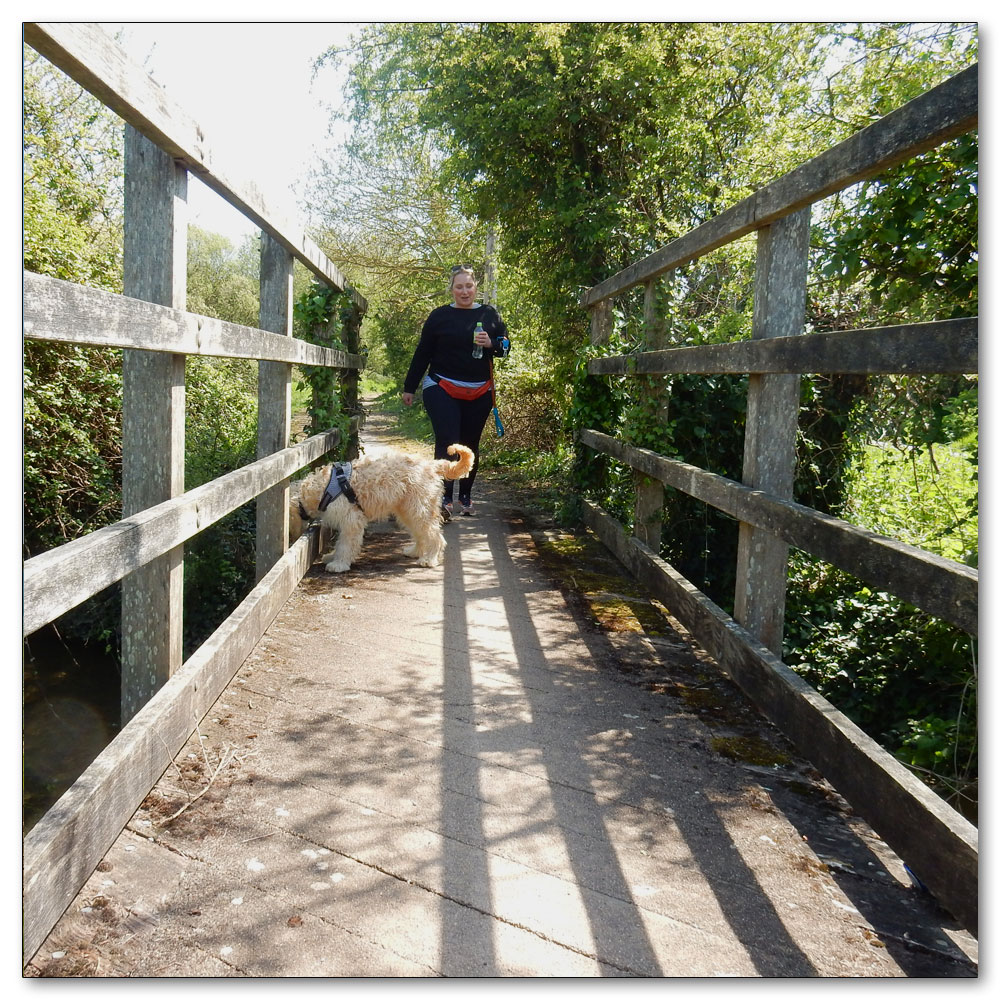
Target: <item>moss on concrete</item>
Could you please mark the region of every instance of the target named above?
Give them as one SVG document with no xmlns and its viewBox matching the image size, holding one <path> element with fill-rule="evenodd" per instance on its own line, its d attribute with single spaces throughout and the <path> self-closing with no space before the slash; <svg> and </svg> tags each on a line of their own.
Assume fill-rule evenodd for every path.
<svg viewBox="0 0 1000 1000">
<path fill-rule="evenodd" d="M 669 630 L 664 616 L 642 593 L 635 582 L 620 569 L 598 540 L 588 535 L 564 534 L 549 534 L 535 539 L 538 554 L 547 572 L 566 589 L 578 593 L 584 600 L 595 623 L 610 631 L 628 631 L 651 635 L 661 635 Z"/>
<path fill-rule="evenodd" d="M 712 738 L 711 745 L 714 750 L 724 756 L 737 762 L 754 764 L 760 766 L 787 766 L 792 762 L 787 755 L 760 737 L 750 736 L 735 736 Z"/>
</svg>

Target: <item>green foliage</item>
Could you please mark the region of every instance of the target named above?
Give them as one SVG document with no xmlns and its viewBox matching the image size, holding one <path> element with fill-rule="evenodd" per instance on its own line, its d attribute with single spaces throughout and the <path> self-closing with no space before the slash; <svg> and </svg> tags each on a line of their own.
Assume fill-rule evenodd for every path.
<svg viewBox="0 0 1000 1000">
<path fill-rule="evenodd" d="M 350 321 L 354 307 L 349 295 L 323 283 L 315 283 L 294 302 L 293 313 L 300 339 L 328 348 L 344 351 L 346 347 L 341 338 L 345 323 Z M 339 451 L 343 452 L 347 444 L 351 415 L 345 408 L 342 399 L 341 376 L 336 369 L 305 365 L 300 369 L 311 392 L 308 408 L 309 422 L 305 429 L 308 435 L 331 429 L 339 429 L 341 434 Z"/>
<path fill-rule="evenodd" d="M 848 473 L 849 494 L 844 516 L 852 522 L 942 556 L 974 566 L 978 564 L 978 496 L 975 467 L 961 451 L 945 446 L 919 451 L 902 450 L 885 444 L 866 447 Z"/>
<path fill-rule="evenodd" d="M 860 185 L 848 210 L 837 214 L 825 235 L 819 271 L 824 280 L 837 283 L 843 297 L 851 296 L 856 306 L 882 323 L 953 318 L 978 313 L 978 143 L 976 133 L 968 133 Z"/>
<path fill-rule="evenodd" d="M 259 316 L 259 250 L 257 238 L 248 236 L 238 251 L 227 238 L 192 225 L 188 227 L 187 250 L 187 309 L 192 312 L 252 327 L 257 327 Z"/>
<path fill-rule="evenodd" d="M 192 355 L 186 359 L 185 488 L 192 489 L 253 461 L 256 456 L 257 386 L 257 363 L 249 360 L 213 358 Z"/>
<path fill-rule="evenodd" d="M 831 375 L 804 375 L 801 380 L 801 400 L 796 447 L 796 473 L 794 487 L 794 499 L 823 513 L 839 515 L 844 504 L 846 487 L 845 476 L 857 446 L 857 426 L 854 418 L 860 406 L 866 405 L 869 388 L 867 376 L 835 374 Z"/>
<path fill-rule="evenodd" d="M 747 377 L 726 375 L 701 376 L 681 375 L 670 378 L 670 407 L 666 430 L 665 454 L 737 481 L 742 478 L 743 442 L 746 413 Z M 730 611 L 733 607 L 738 531 L 737 523 L 729 516 L 677 490 L 666 488 L 664 500 L 664 531 L 660 554 L 722 607 Z"/>
<path fill-rule="evenodd" d="M 252 462 L 256 457 L 258 364 L 250 360 L 188 356 L 186 366 L 185 489 L 194 488 Z M 256 529 L 255 506 L 250 502 L 204 530 L 185 544 L 184 655 L 190 655 L 238 605 L 256 581 L 255 537 Z M 259 314 L 259 250 L 256 237 L 248 237 L 238 250 L 226 238 L 190 225 L 187 243 L 187 310 L 242 325 L 257 327 Z"/>
<path fill-rule="evenodd" d="M 184 656 L 188 657 L 204 642 L 248 594 L 255 584 L 256 566 L 255 546 L 256 526 L 255 504 L 251 503 L 238 509 L 207 528 L 184 545 Z"/>
<path fill-rule="evenodd" d="M 122 216 L 121 205 L 123 144 L 120 124 L 99 102 L 56 71 L 43 59 L 26 48 L 24 66 L 24 268 L 38 273 L 112 291 L 121 291 Z M 26 340 L 23 356 L 24 549 L 31 556 L 120 518 L 121 446 L 121 354 L 99 350 Z"/>
<path fill-rule="evenodd" d="M 185 488 L 190 490 L 252 462 L 256 457 L 257 419 L 257 365 L 254 361 L 190 356 L 186 360 Z M 255 536 L 256 524 L 254 503 L 247 504 L 199 533 L 184 545 L 184 656 L 190 655 L 240 603 L 256 582 Z"/>
<path fill-rule="evenodd" d="M 24 544 L 26 555 L 35 555 L 118 519 L 121 512 L 121 385 L 120 352 L 91 350 L 82 347 L 26 341 L 23 359 L 24 394 L 23 443 L 25 521 Z"/>
<path fill-rule="evenodd" d="M 578 304 L 579 291 L 733 201 L 768 168 L 740 152 L 785 103 L 797 107 L 814 28 L 810 25 L 654 23 L 489 23 L 376 24 L 361 31 L 351 75 L 352 118 L 364 141 L 379 150 L 394 149 L 402 160 L 413 155 L 433 157 L 442 190 L 456 199 L 471 217 L 496 226 L 502 275 L 515 278 L 535 310 L 556 366 L 553 379 L 569 382 L 585 321 Z M 408 238 L 421 243 L 428 229 L 414 220 Z M 410 207 L 392 217 L 411 219 Z M 510 318 L 502 290 L 500 304 Z"/>
<path fill-rule="evenodd" d="M 967 812 L 974 811 L 978 770 L 975 641 L 961 630 L 923 614 L 889 594 L 874 592 L 846 573 L 811 563 L 802 555 L 794 552 L 787 603 L 784 660 L 876 740 L 917 771 L 950 802 Z"/>
<path fill-rule="evenodd" d="M 598 349 L 591 347 L 579 352 L 572 383 L 572 392 L 568 415 L 569 426 L 574 429 L 593 429 L 613 436 L 618 426 L 623 402 L 620 381 L 602 376 L 591 376 L 586 369 L 588 361 L 599 354 Z M 583 445 L 574 435 L 574 459 L 571 475 L 572 485 L 579 495 L 605 499 L 609 488 L 609 479 L 613 466 L 611 459 Z M 567 519 L 579 520 L 579 512 L 573 505 L 573 498 L 568 498 Z"/>
<path fill-rule="evenodd" d="M 43 58 L 25 47 L 23 86 L 23 266 L 30 271 L 113 291 L 121 291 L 123 158 L 124 148 L 121 122 L 96 99 L 58 72 Z"/>
<path fill-rule="evenodd" d="M 495 368 L 497 403 L 505 429 L 503 438 L 496 438 L 492 431 L 492 422 L 488 423 L 482 446 L 488 453 L 526 449 L 539 452 L 551 452 L 559 449 L 564 439 L 564 430 L 560 423 L 560 416 L 566 405 L 567 387 L 554 384 L 543 371 L 523 367 L 516 370 L 509 370 L 505 362 Z"/>
</svg>

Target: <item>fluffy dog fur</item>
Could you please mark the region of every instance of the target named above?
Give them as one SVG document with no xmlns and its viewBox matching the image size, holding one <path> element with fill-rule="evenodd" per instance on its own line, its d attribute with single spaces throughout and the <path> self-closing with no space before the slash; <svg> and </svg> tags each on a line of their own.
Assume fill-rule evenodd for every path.
<svg viewBox="0 0 1000 1000">
<path fill-rule="evenodd" d="M 475 461 L 472 450 L 462 445 L 452 444 L 448 453 L 458 457 L 455 461 L 426 459 L 393 450 L 360 459 L 353 463 L 350 483 L 361 507 L 354 505 L 342 494 L 336 497 L 320 516 L 318 507 L 331 476 L 331 466 L 327 465 L 302 480 L 297 495 L 290 503 L 290 535 L 293 541 L 305 528 L 299 510 L 299 503 L 310 520 L 321 516 L 321 552 L 325 533 L 333 530 L 339 534 L 334 550 L 323 557 L 327 572 L 336 573 L 348 571 L 361 552 L 367 522 L 384 520 L 391 516 L 411 535 L 412 541 L 403 552 L 416 558 L 421 566 L 435 567 L 440 564 L 445 546 L 441 525 L 442 478 L 457 480 L 467 475 Z"/>
</svg>

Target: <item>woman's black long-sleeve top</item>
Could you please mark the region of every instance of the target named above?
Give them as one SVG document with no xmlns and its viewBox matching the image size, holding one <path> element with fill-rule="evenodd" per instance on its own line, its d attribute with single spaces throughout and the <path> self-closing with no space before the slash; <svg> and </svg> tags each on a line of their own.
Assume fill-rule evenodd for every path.
<svg viewBox="0 0 1000 1000">
<path fill-rule="evenodd" d="M 509 350 L 509 335 L 501 317 L 493 306 L 482 304 L 469 309 L 460 309 L 450 304 L 433 309 L 425 322 L 403 386 L 403 392 L 414 393 L 428 369 L 433 376 L 461 382 L 485 382 L 491 378 L 491 357 L 504 357 Z M 472 358 L 474 330 L 477 322 L 481 321 L 492 342 L 492 348 L 484 346 L 482 359 Z"/>
</svg>

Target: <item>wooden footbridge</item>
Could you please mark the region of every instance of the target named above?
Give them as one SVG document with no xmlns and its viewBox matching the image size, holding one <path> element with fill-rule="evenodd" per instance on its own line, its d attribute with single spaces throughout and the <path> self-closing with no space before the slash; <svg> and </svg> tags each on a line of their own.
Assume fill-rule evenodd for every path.
<svg viewBox="0 0 1000 1000">
<path fill-rule="evenodd" d="M 802 335 L 809 205 L 977 126 L 978 68 L 967 70 L 587 292 L 593 344 L 606 341 L 612 301 L 641 286 L 650 311 L 657 280 L 729 241 L 757 232 L 758 268 L 752 341 L 594 359 L 589 373 L 636 378 L 667 372 L 750 373 L 744 475 L 740 484 L 587 429 L 584 444 L 637 470 L 635 537 L 595 503 L 586 503 L 586 523 L 670 623 L 659 635 L 633 635 L 617 645 L 587 627 L 534 561 L 531 535 L 486 494 L 484 518 L 453 523 L 444 572 L 405 566 L 391 525 L 373 531 L 362 568 L 342 579 L 316 572 L 314 532 L 288 546 L 289 477 L 341 443 L 335 431 L 289 446 L 291 365 L 334 366 L 357 403 L 358 333 L 366 302 L 314 245 L 269 210 L 260 194 L 216 163 L 203 132 L 93 24 L 25 24 L 25 40 L 126 121 L 125 295 L 119 296 L 24 273 L 25 337 L 124 349 L 123 520 L 25 562 L 25 636 L 119 580 L 123 588 L 123 726 L 120 734 L 24 838 L 24 959 L 30 974 L 249 976 L 965 976 L 976 975 L 978 832 L 780 661 L 787 546 L 800 548 L 973 633 L 977 631 L 977 572 L 798 505 L 790 497 L 800 373 L 977 372 L 976 319 L 808 336 Z M 185 187 L 192 172 L 262 228 L 261 327 L 250 329 L 185 312 Z M 184 357 L 189 353 L 259 360 L 259 460 L 192 491 L 183 490 Z M 256 498 L 258 586 L 202 647 L 182 663 L 180 606 L 184 543 L 228 513 Z M 662 560 L 652 522 L 666 484 L 734 516 L 741 529 L 735 618 L 728 616 Z M 291 338 L 291 265 L 297 260 L 356 304 L 347 353 L 316 347 Z M 174 824 L 164 824 L 170 783 L 226 746 L 245 766 L 221 777 Z M 719 734 L 736 737 L 753 725 L 778 756 L 767 766 L 735 762 L 717 752 Z M 727 728 L 713 729 L 681 696 L 695 687 L 726 685 Z M 59 965 L 75 947 L 81 966 Z M 903 861 L 930 892 L 915 889 Z"/>
</svg>

